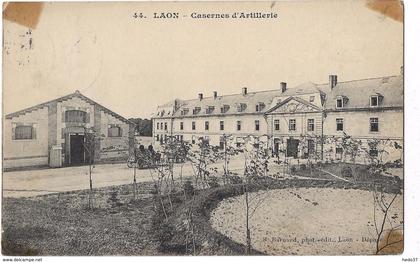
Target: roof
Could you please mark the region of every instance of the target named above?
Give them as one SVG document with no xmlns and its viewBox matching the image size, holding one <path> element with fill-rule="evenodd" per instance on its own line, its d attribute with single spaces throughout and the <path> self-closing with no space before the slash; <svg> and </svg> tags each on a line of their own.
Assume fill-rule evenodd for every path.
<svg viewBox="0 0 420 262">
<path fill-rule="evenodd" d="M 215 97 L 206 97 L 201 100 L 200 99 L 184 100 L 180 100 L 179 107 L 172 116 L 182 116 L 181 113 L 184 108 L 188 108 L 189 110 L 187 116 L 207 116 L 210 114 L 206 114 L 206 109 L 210 106 L 214 107 L 214 110 L 212 114 L 220 114 L 220 108 L 227 104 L 229 107 L 228 111 L 224 114 L 233 115 L 238 115 L 255 113 L 263 113 L 270 109 L 273 99 L 280 97 L 288 97 L 298 95 L 314 93 L 318 93 L 322 91 L 313 83 L 307 83 L 294 88 L 288 89 L 284 92 L 280 89 L 255 92 L 248 92 L 246 95 L 242 94 L 224 95 Z M 195 114 L 192 113 L 193 109 L 197 107 L 201 109 L 199 113 Z M 257 112 L 256 111 L 256 105 L 258 104 L 263 105 L 261 109 Z M 242 111 L 238 112 L 237 107 L 241 107 L 241 103 L 245 105 Z"/>
<path fill-rule="evenodd" d="M 382 97 L 381 107 L 396 107 L 403 106 L 403 78 L 400 74 L 399 76 L 392 76 L 358 80 L 342 82 L 338 82 L 336 86 L 331 90 L 327 84 L 317 86 L 324 89 L 328 88 L 327 96 L 325 104 L 325 109 L 335 109 L 337 97 L 342 96 L 348 99 L 345 108 L 366 108 L 370 107 L 370 96 L 377 95 L 383 96 Z"/>
<path fill-rule="evenodd" d="M 93 105 L 97 106 L 106 113 L 107 113 L 126 123 L 136 125 L 133 122 L 112 111 L 109 109 L 99 104 L 87 97 L 83 95 L 77 90 L 75 92 L 65 96 L 52 100 L 33 106 L 10 114 L 6 115 L 6 119 L 11 119 L 14 117 L 16 117 L 45 107 L 49 107 L 52 103 L 65 101 L 71 99 L 75 97 L 77 97 Z"/>
<path fill-rule="evenodd" d="M 310 82 L 303 83 L 293 88 L 289 88 L 284 92 L 279 89 L 256 92 L 248 92 L 246 95 L 240 94 L 227 95 L 214 97 L 206 97 L 202 99 L 180 100 L 177 99 L 158 107 L 158 111 L 155 117 L 159 117 L 159 113 L 163 107 L 173 106 L 171 111 L 167 111 L 162 117 L 177 117 L 200 116 L 205 116 L 221 114 L 220 108 L 226 105 L 229 106 L 228 112 L 223 113 L 229 115 L 239 115 L 252 113 L 259 113 L 263 114 L 269 112 L 279 107 L 277 103 L 273 103 L 275 99 L 283 97 L 295 97 L 297 101 L 308 104 L 306 100 L 299 98 L 301 95 L 310 94 L 320 94 L 323 108 L 329 110 L 336 110 L 336 100 L 338 96 L 346 97 L 347 103 L 343 110 L 350 109 L 361 109 L 370 108 L 370 102 L 369 97 L 373 95 L 377 95 L 382 97 L 381 104 L 379 108 L 384 107 L 401 107 L 404 105 L 403 96 L 403 76 L 399 75 L 339 82 L 332 90 L 329 84 L 317 84 Z M 261 103 L 265 106 L 257 112 L 255 106 Z M 213 113 L 206 114 L 206 109 L 210 107 L 214 107 Z M 193 108 L 200 108 L 199 113 L 193 114 Z M 244 104 L 242 111 L 238 112 L 237 108 L 242 104 Z M 184 116 L 181 112 L 186 108 L 188 111 Z"/>
</svg>

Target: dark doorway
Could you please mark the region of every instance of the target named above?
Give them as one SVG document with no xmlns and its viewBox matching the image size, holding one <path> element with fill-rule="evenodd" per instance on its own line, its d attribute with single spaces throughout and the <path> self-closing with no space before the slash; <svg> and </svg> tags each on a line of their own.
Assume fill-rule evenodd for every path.
<svg viewBox="0 0 420 262">
<path fill-rule="evenodd" d="M 80 165 L 85 163 L 85 159 L 84 140 L 84 135 L 80 135 L 74 134 L 76 135 L 70 135 L 70 159 L 69 164 L 72 165 Z"/>
<path fill-rule="evenodd" d="M 298 150 L 299 140 L 290 138 L 292 139 L 290 139 L 287 140 L 287 157 L 292 157 L 297 158 L 298 156 Z"/>
<path fill-rule="evenodd" d="M 279 155 L 279 148 L 280 140 L 278 139 L 274 139 L 274 155 L 277 156 Z"/>
<path fill-rule="evenodd" d="M 315 151 L 315 144 L 314 140 L 310 139 L 309 141 L 308 139 L 308 155 L 310 156 L 314 155 Z"/>
</svg>

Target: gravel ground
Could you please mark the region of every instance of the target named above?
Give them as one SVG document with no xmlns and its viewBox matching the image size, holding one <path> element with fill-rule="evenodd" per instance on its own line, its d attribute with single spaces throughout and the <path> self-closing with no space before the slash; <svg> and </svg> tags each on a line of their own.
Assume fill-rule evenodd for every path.
<svg viewBox="0 0 420 262">
<path fill-rule="evenodd" d="M 373 201 L 372 192 L 352 189 L 312 188 L 292 188 L 267 191 L 261 191 L 250 194 L 251 204 L 251 211 L 260 203 L 258 207 L 251 217 L 251 235 L 253 248 L 262 252 L 272 255 L 313 255 L 374 254 L 376 249 L 373 240 L 375 236 L 373 224 Z M 245 200 L 243 195 L 223 200 L 212 213 L 211 222 L 214 229 L 239 243 L 245 244 Z M 393 222 L 398 225 L 402 223 L 403 215 L 403 195 L 398 195 L 390 211 L 390 216 L 397 215 Z M 387 200 L 393 195 L 386 195 Z"/>
</svg>

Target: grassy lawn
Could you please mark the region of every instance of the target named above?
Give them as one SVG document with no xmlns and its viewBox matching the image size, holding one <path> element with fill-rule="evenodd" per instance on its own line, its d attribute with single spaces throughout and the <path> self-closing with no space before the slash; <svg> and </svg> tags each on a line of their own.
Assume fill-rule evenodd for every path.
<svg viewBox="0 0 420 262">
<path fill-rule="evenodd" d="M 94 195 L 94 210 L 87 209 L 88 191 L 79 191 L 28 198 L 21 198 L 17 199 L 9 198 L 3 199 L 3 223 L 2 248 L 3 254 L 12 255 L 153 255 L 159 254 L 156 250 L 156 244 L 151 233 L 153 210 L 153 203 L 149 193 L 151 184 L 143 184 L 139 186 L 142 191 L 138 200 L 133 201 L 132 186 L 128 185 L 100 189 L 96 189 Z M 116 193 L 117 199 L 112 198 Z"/>
</svg>

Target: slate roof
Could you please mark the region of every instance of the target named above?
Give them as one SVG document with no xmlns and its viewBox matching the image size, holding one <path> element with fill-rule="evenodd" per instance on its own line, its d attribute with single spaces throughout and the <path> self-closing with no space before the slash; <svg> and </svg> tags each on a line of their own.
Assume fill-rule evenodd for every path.
<svg viewBox="0 0 420 262">
<path fill-rule="evenodd" d="M 75 97 L 77 97 L 85 101 L 90 104 L 98 106 L 98 107 L 106 113 L 107 113 L 126 123 L 135 125 L 135 123 L 125 118 L 118 114 L 103 106 L 99 104 L 87 97 L 83 95 L 78 91 L 76 90 L 75 92 L 65 96 L 45 102 L 25 109 L 6 115 L 6 119 L 11 119 L 14 117 L 16 117 L 45 107 L 49 107 L 52 103 L 56 102 L 60 102 L 71 99 Z"/>
<path fill-rule="evenodd" d="M 325 109 L 335 109 L 336 105 L 336 98 L 339 96 L 344 96 L 349 100 L 345 106 L 346 109 L 356 108 L 370 108 L 370 96 L 379 94 L 384 97 L 380 106 L 381 107 L 402 107 L 404 103 L 403 100 L 403 78 L 400 74 L 399 76 L 392 76 L 376 78 L 358 80 L 342 82 L 338 82 L 334 88 L 328 92 L 325 104 Z M 322 88 L 328 88 L 329 90 L 328 84 L 324 84 Z"/>
<path fill-rule="evenodd" d="M 279 89 L 266 91 L 254 92 L 249 92 L 245 95 L 239 94 L 219 96 L 215 99 L 212 97 L 206 97 L 201 100 L 197 99 L 187 100 L 179 100 L 179 106 L 172 115 L 176 117 L 199 116 L 206 116 L 210 115 L 221 114 L 220 108 L 228 104 L 229 110 L 224 114 L 235 115 L 240 115 L 249 113 L 266 113 L 278 105 L 273 103 L 273 99 L 281 97 L 288 97 L 297 96 L 305 94 L 313 94 L 320 93 L 325 98 L 324 109 L 331 110 L 336 110 L 336 97 L 343 96 L 349 99 L 344 109 L 366 108 L 370 108 L 370 96 L 377 94 L 383 97 L 380 107 L 403 107 L 403 77 L 400 75 L 397 76 L 391 76 L 367 79 L 340 82 L 331 90 L 329 84 L 317 84 L 310 82 L 303 83 L 295 87 L 286 89 L 284 93 Z M 256 112 L 255 107 L 258 103 L 264 104 L 264 108 L 258 112 Z M 237 106 L 241 104 L 246 104 L 246 108 L 242 111 L 238 113 Z M 207 114 L 205 109 L 212 105 L 215 108 L 211 114 Z M 185 115 L 180 114 L 184 108 L 188 108 L 188 113 Z M 200 108 L 199 113 L 193 114 L 193 108 Z"/>
<path fill-rule="evenodd" d="M 297 95 L 315 93 L 319 93 L 320 89 L 313 83 L 306 83 L 295 88 L 287 89 L 283 94 L 280 88 L 273 90 L 254 92 L 249 92 L 245 95 L 241 94 L 225 95 L 219 96 L 216 98 L 212 97 L 205 97 L 201 100 L 197 99 L 187 100 L 180 100 L 180 104 L 178 109 L 173 115 L 177 117 L 186 116 L 205 116 L 218 114 L 222 114 L 220 108 L 225 105 L 229 106 L 228 112 L 223 113 L 229 115 L 238 115 L 254 113 L 262 114 L 270 109 L 274 98 L 283 97 L 287 97 Z M 213 105 L 214 110 L 211 114 L 207 114 L 205 109 Z M 240 107 L 240 104 L 245 104 L 246 106 L 243 111 L 238 112 L 237 107 Z M 197 107 L 201 109 L 199 113 L 193 115 L 193 109 Z M 182 115 L 181 113 L 184 108 L 189 108 L 188 114 Z M 263 105 L 262 109 L 256 112 L 256 105 L 259 104 Z"/>
</svg>

